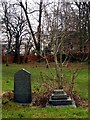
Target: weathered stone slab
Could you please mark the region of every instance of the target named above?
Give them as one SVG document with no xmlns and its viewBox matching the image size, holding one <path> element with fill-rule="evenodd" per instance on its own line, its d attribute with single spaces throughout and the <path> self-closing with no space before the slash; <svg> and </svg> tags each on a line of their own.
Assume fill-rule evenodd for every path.
<svg viewBox="0 0 90 120">
<path fill-rule="evenodd" d="M 14 78 L 14 101 L 20 103 L 31 103 L 32 99 L 31 86 L 31 76 L 30 72 L 29 72 L 24 69 L 23 69 L 19 70 L 19 71 L 15 73 Z"/>
<path fill-rule="evenodd" d="M 53 106 L 60 105 L 72 105 L 72 100 L 70 98 L 66 99 L 54 100 L 53 101 L 50 97 L 49 104 L 51 105 L 55 105 Z"/>
<path fill-rule="evenodd" d="M 52 92 L 55 94 L 64 94 L 65 93 L 63 89 L 57 89 Z"/>
<path fill-rule="evenodd" d="M 67 99 L 67 94 L 65 93 L 63 94 L 52 94 L 51 98 L 52 96 L 52 100 L 56 100 L 63 99 Z"/>
</svg>

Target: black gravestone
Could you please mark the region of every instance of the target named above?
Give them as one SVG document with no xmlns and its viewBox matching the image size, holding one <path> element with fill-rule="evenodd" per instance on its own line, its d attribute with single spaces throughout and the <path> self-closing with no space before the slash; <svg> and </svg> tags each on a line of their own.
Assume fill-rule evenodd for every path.
<svg viewBox="0 0 90 120">
<path fill-rule="evenodd" d="M 19 71 L 15 73 L 14 78 L 14 101 L 19 103 L 23 103 L 21 104 L 25 103 L 23 104 L 31 103 L 32 99 L 31 88 L 31 74 L 27 71 L 24 69 L 23 69 L 19 70 Z"/>
</svg>

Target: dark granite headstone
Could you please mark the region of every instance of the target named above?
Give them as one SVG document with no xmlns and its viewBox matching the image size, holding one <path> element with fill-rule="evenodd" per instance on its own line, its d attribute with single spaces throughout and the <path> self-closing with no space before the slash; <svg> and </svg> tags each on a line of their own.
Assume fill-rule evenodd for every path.
<svg viewBox="0 0 90 120">
<path fill-rule="evenodd" d="M 24 69 L 23 69 L 19 70 L 19 71 L 15 73 L 14 78 L 14 101 L 19 103 L 28 104 L 26 103 L 31 103 L 32 99 L 31 86 L 31 74 L 27 71 Z"/>
</svg>

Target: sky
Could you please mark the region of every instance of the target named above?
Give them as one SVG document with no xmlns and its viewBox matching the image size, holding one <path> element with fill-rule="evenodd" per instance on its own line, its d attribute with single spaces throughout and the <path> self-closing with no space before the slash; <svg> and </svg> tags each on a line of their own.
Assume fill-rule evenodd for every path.
<svg viewBox="0 0 90 120">
<path fill-rule="evenodd" d="M 29 8 L 31 8 L 33 10 L 37 9 L 38 10 L 39 9 L 39 5 L 37 3 L 41 2 L 39 1 L 41 0 L 27 0 L 27 1 Z M 38 12 L 35 13 L 31 15 L 30 16 L 31 23 L 34 28 L 37 29 L 36 26 L 37 28 L 38 21 L 37 23 L 38 17 Z M 86 2 L 90 0 L 59 0 L 60 1 L 61 1 L 65 2 L 63 1 L 67 2 L 80 1 L 81 2 L 85 1 Z M 44 4 L 45 3 L 57 2 L 58 0 L 43 0 Z M 20 0 L 7 0 L 6 1 L 10 1 L 10 3 L 16 2 Z M 2 8 L 0 5 L 0 17 L 2 14 Z M 26 0 L 22 0 L 22 1 L 24 4 Z M 5 0 L 0 0 L 0 2 L 1 4 L 1 1 L 5 1 Z M 1 36 L 1 30 L 0 32 L 0 38 Z M 50 9 L 50 8 L 49 7 L 49 9 Z"/>
</svg>

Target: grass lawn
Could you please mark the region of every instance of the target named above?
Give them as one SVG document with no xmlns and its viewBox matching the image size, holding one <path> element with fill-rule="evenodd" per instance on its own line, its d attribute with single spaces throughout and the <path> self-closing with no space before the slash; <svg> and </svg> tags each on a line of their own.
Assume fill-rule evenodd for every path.
<svg viewBox="0 0 90 120">
<path fill-rule="evenodd" d="M 9 104 L 4 104 L 2 108 L 2 114 L 3 118 L 87 118 L 88 116 L 88 110 L 81 107 L 75 108 L 70 107 L 60 108 L 40 108 L 36 106 L 37 107 L 26 106 L 22 106 L 11 101 L 7 103 Z M 25 64 L 18 64 L 20 65 L 14 64 L 10 64 L 10 66 L 6 67 L 4 63 L 2 66 L 2 87 L 3 91 L 6 91 L 13 90 L 14 86 L 14 73 L 21 69 L 21 68 L 25 68 L 27 70 L 31 72 L 32 80 L 32 91 L 36 85 L 42 82 L 41 80 L 40 73 L 41 72 L 45 72 L 43 73 L 47 74 L 52 77 L 50 73 L 49 75 L 49 69 L 45 68 L 45 65 L 37 64 L 39 65 Z M 88 100 L 88 68 L 87 64 L 84 63 L 83 66 L 80 71 L 78 76 L 76 80 L 75 91 L 76 92 L 80 94 L 85 100 Z M 71 74 L 69 70 L 68 72 L 68 68 L 64 68 L 64 73 L 69 80 Z M 75 69 L 77 65 L 77 63 L 74 63 L 72 67 L 72 64 L 70 69 Z M 55 73 L 54 69 L 53 64 L 51 69 L 53 73 L 54 75 Z"/>
<path fill-rule="evenodd" d="M 87 118 L 87 114 L 88 114 L 87 110 L 83 110 L 85 109 L 79 107 L 79 108 L 66 107 L 64 108 L 41 108 L 35 107 L 25 106 L 21 106 L 17 104 L 11 102 L 7 105 L 4 105 L 3 110 L 3 118 Z"/>
</svg>

